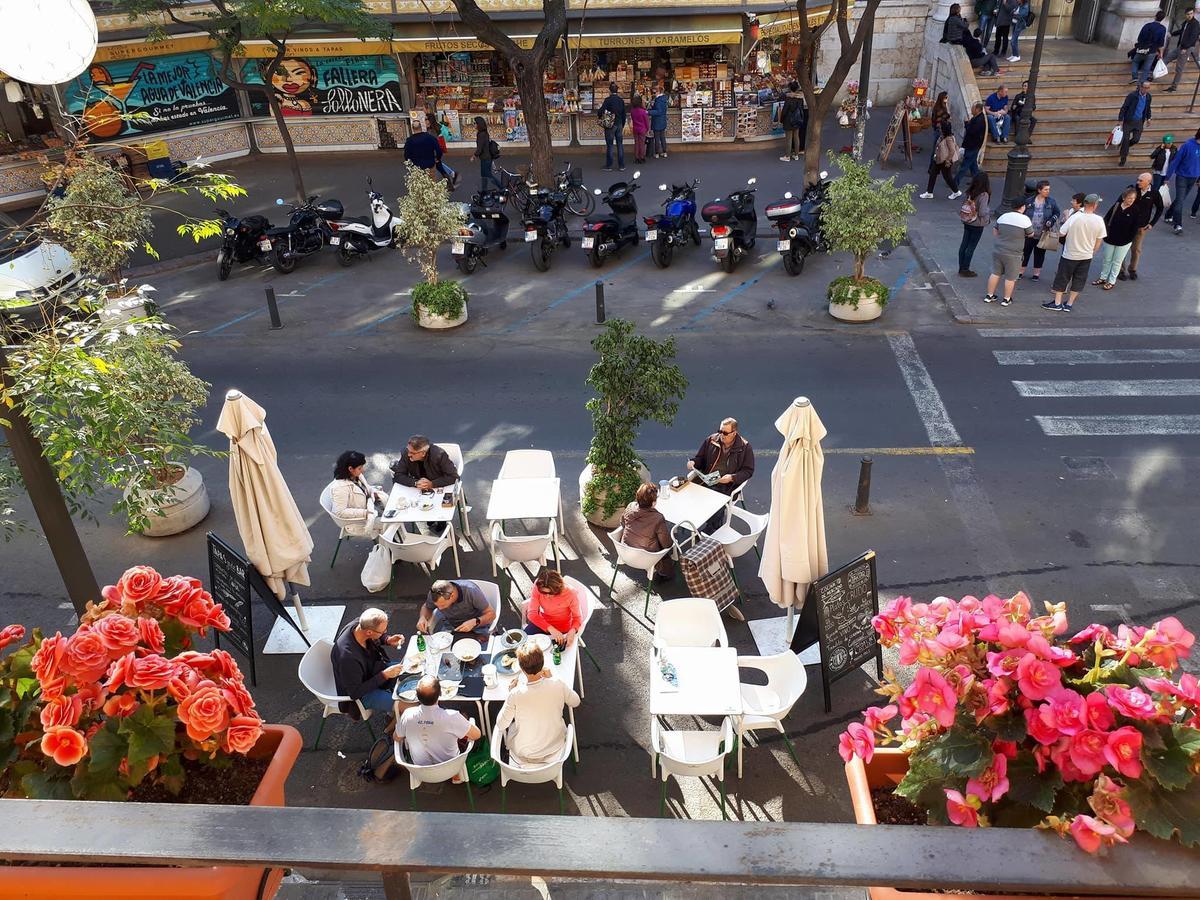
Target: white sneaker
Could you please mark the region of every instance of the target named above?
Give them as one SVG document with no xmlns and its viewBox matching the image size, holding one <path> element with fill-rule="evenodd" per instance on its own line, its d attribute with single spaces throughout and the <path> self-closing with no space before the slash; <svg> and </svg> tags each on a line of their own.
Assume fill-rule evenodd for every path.
<svg viewBox="0 0 1200 900">
<path fill-rule="evenodd" d="M 947 196 L 949 200 L 954 200 L 963 195 L 962 194 L 961 190 L 956 190 L 956 191 Z"/>
<path fill-rule="evenodd" d="M 1021 56 L 1011 56 L 1007 58 L 1007 61 L 1012 62 L 1017 62 L 1021 60 Z"/>
<path fill-rule="evenodd" d="M 925 192 L 918 195 L 922 199 L 932 199 L 934 196 L 931 192 Z"/>
<path fill-rule="evenodd" d="M 792 157 L 789 155 L 785 155 L 778 158 L 782 161 L 792 161 Z"/>
</svg>

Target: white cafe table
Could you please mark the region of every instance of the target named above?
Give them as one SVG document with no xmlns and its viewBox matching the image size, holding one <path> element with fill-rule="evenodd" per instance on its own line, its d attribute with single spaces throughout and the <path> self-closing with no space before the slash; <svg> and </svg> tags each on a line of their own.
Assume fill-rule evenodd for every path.
<svg viewBox="0 0 1200 900">
<path fill-rule="evenodd" d="M 654 716 L 684 715 L 705 716 L 740 716 L 743 710 L 736 648 L 717 647 L 705 648 L 685 647 L 666 647 L 652 654 L 650 662 L 650 713 Z M 660 671 L 660 661 L 663 656 L 674 665 L 677 674 L 678 686 L 667 685 Z"/>
<path fill-rule="evenodd" d="M 677 525 L 686 521 L 699 528 L 730 502 L 730 496 L 688 480 L 678 491 L 668 487 L 660 491 L 655 508 L 671 523 Z"/>
<path fill-rule="evenodd" d="M 560 479 L 556 477 L 537 477 L 533 478 L 506 478 L 493 481 L 486 516 L 488 522 L 525 519 L 558 519 L 560 530 L 562 526 L 560 491 Z M 554 545 L 556 558 L 560 558 L 556 534 Z"/>
<path fill-rule="evenodd" d="M 429 499 L 428 495 L 423 495 L 418 488 L 393 483 L 383 514 L 378 518 L 378 524 L 387 539 L 403 543 L 405 533 L 404 524 L 445 522 L 451 533 L 451 544 L 455 563 L 456 575 L 461 576 L 455 520 L 456 505 L 443 506 L 441 501 L 444 494 L 449 490 L 456 499 L 460 488 L 460 481 L 449 486 L 433 489 L 434 506 L 429 509 L 420 509 L 421 499 Z"/>
</svg>

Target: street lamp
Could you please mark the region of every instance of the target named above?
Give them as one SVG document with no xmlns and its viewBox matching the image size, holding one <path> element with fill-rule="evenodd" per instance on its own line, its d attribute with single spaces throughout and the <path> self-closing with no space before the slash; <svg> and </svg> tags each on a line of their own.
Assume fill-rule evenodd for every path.
<svg viewBox="0 0 1200 900">
<path fill-rule="evenodd" d="M 1026 198 L 1026 182 L 1031 155 L 1029 151 L 1031 122 L 1035 104 L 1037 81 L 1046 32 L 1048 3 L 1043 2 L 1039 16 L 1035 46 L 1028 79 L 1029 87 L 1015 131 L 1014 146 L 1008 153 L 1006 175 L 1003 196 L 1011 209 Z"/>
<path fill-rule="evenodd" d="M 96 19 L 87 0 L 0 0 L 0 70 L 13 79 L 37 85 L 48 85 L 65 83 L 81 74 L 93 60 L 97 46 L 98 36 Z"/>
</svg>

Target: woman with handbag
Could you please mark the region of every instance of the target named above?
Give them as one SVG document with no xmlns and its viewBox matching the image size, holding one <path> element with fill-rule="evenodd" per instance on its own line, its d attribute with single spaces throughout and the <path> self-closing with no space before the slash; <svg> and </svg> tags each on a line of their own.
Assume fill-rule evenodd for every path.
<svg viewBox="0 0 1200 900">
<path fill-rule="evenodd" d="M 919 196 L 923 199 L 932 199 L 934 187 L 939 173 L 950 190 L 952 194 L 957 191 L 957 187 L 951 175 L 952 168 L 957 160 L 959 153 L 948 116 L 940 121 L 940 134 L 930 158 L 927 189 Z"/>
<path fill-rule="evenodd" d="M 333 481 L 327 486 L 330 493 L 330 514 L 338 520 L 349 535 L 374 537 L 378 532 L 378 526 L 373 516 L 375 500 L 386 501 L 388 495 L 368 483 L 363 475 L 366 462 L 365 455 L 358 451 L 349 450 L 341 454 L 336 461 Z"/>
<path fill-rule="evenodd" d="M 976 273 L 970 269 L 971 260 L 985 228 L 991 221 L 990 200 L 990 182 L 986 172 L 979 172 L 974 176 L 958 213 L 963 225 L 963 234 L 959 250 L 959 275 L 963 277 L 976 277 Z"/>
<path fill-rule="evenodd" d="M 1037 183 L 1034 194 L 1026 203 L 1026 214 L 1031 220 L 1035 237 L 1030 237 L 1025 240 L 1019 277 L 1024 277 L 1031 255 L 1033 259 L 1033 270 L 1031 280 L 1038 281 L 1047 250 L 1057 250 L 1059 245 L 1054 227 L 1057 223 L 1061 213 L 1059 206 L 1050 195 L 1050 181 L 1042 180 Z"/>
</svg>

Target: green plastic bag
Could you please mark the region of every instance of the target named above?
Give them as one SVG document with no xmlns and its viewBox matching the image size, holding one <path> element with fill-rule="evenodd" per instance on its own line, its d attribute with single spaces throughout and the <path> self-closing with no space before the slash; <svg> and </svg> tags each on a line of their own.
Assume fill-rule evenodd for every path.
<svg viewBox="0 0 1200 900">
<path fill-rule="evenodd" d="M 470 784 L 480 787 L 489 785 L 498 779 L 500 774 L 499 764 L 491 756 L 490 745 L 488 739 L 482 737 L 475 742 L 473 750 L 467 757 L 467 767 Z"/>
</svg>

